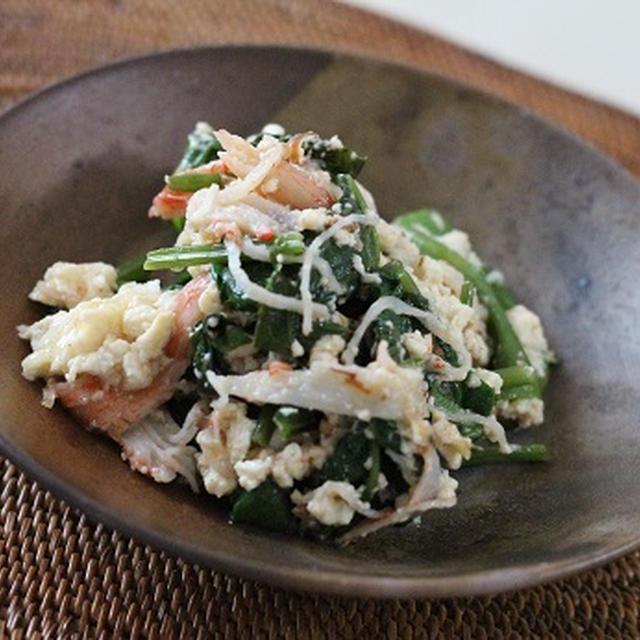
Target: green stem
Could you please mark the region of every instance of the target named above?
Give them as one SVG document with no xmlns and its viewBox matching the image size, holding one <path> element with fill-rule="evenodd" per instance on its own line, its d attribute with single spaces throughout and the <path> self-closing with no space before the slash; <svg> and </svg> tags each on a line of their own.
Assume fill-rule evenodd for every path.
<svg viewBox="0 0 640 640">
<path fill-rule="evenodd" d="M 502 390 L 523 385 L 534 385 L 538 383 L 538 377 L 532 366 L 512 366 L 510 367 L 502 368 L 495 370 L 495 373 L 499 374 L 503 381 Z"/>
<path fill-rule="evenodd" d="M 148 276 L 143 267 L 146 258 L 143 256 L 122 262 L 117 268 L 117 285 L 120 286 L 126 282 L 137 281 L 142 281 L 147 280 Z"/>
<path fill-rule="evenodd" d="M 214 183 L 220 186 L 222 185 L 222 179 L 220 174 L 188 173 L 174 174 L 165 178 L 166 183 L 170 189 L 177 191 L 188 192 L 194 192 L 200 189 L 208 187 Z"/>
<path fill-rule="evenodd" d="M 550 460 L 550 455 L 545 445 L 541 444 L 532 444 L 521 446 L 513 449 L 512 453 L 506 454 L 501 452 L 496 448 L 485 448 L 477 446 L 473 446 L 471 459 L 463 461 L 463 466 L 472 466 L 484 464 L 520 462 L 536 463 L 541 462 L 546 462 Z"/>
<path fill-rule="evenodd" d="M 183 269 L 187 267 L 218 262 L 226 260 L 227 253 L 223 245 L 209 245 L 176 246 L 158 249 L 148 252 L 143 267 L 145 271 L 150 271 L 170 269 Z"/>
<path fill-rule="evenodd" d="M 508 401 L 520 399 L 540 397 L 540 387 L 537 380 L 535 384 L 525 384 L 518 386 L 516 386 L 503 390 L 499 396 L 499 400 L 506 400 Z"/>
<path fill-rule="evenodd" d="M 440 236 L 454 229 L 443 216 L 437 210 L 426 208 L 425 208 L 401 215 L 402 224 L 405 228 L 416 225 L 418 228 L 422 227 L 430 234 L 434 236 Z"/>
<path fill-rule="evenodd" d="M 460 255 L 430 235 L 415 212 L 407 217 L 401 216 L 394 222 L 404 228 L 422 253 L 426 254 L 433 258 L 446 261 L 463 274 L 475 287 L 481 302 L 487 307 L 490 318 L 490 324 L 496 339 L 496 351 L 494 363 L 497 368 L 511 367 L 529 362 L 525 352 L 491 284 L 486 281 L 482 268 L 473 265 Z"/>
</svg>

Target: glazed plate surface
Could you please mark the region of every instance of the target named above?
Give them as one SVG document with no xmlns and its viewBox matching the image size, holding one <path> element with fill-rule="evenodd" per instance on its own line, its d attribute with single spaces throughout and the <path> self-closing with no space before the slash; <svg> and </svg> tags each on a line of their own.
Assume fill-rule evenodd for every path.
<svg viewBox="0 0 640 640">
<path fill-rule="evenodd" d="M 321 52 L 260 48 L 221 48 L 158 54 L 95 71 L 39 93 L 0 117 L 1 252 L 4 270 L 1 322 L 0 448 L 37 480 L 93 517 L 130 535 L 204 565 L 289 587 L 357 596 L 431 596 L 476 594 L 532 585 L 600 563 L 640 544 L 640 333 L 639 258 L 640 186 L 620 167 L 562 131 L 513 106 L 438 78 L 399 66 Z M 198 119 L 247 135 L 273 120 L 293 131 L 312 129 L 324 135 L 339 133 L 347 145 L 370 157 L 361 179 L 372 191 L 385 218 L 426 204 L 441 209 L 455 225 L 469 232 L 478 252 L 503 272 L 521 300 L 539 313 L 562 363 L 553 373 L 547 393 L 546 425 L 513 437 L 516 442 L 544 441 L 555 459 L 547 465 L 485 467 L 458 472 L 460 500 L 457 508 L 425 514 L 422 524 L 389 529 L 343 549 L 228 525 L 226 513 L 210 497 L 192 495 L 185 487 L 158 485 L 130 471 L 109 441 L 83 431 L 60 407 L 49 411 L 40 406 L 40 387 L 20 378 L 20 363 L 28 348 L 16 336 L 15 325 L 34 321 L 42 311 L 25 297 L 46 267 L 55 260 L 118 262 L 170 240 L 167 227 L 144 216 L 152 196 L 180 153 L 186 135 Z"/>
</svg>

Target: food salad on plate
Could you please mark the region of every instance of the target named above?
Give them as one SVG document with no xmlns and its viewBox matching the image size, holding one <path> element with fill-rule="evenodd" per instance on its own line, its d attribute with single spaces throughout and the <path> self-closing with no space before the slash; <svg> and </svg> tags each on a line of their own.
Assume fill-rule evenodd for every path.
<svg viewBox="0 0 640 640">
<path fill-rule="evenodd" d="M 430 208 L 403 214 L 390 224 L 379 215 L 373 197 L 357 179 L 367 159 L 346 148 L 337 136 L 326 139 L 312 132 L 291 135 L 273 124 L 247 139 L 199 122 L 189 137 L 183 159 L 151 204 L 148 216 L 169 221 L 176 228 L 176 244 L 149 252 L 143 259 L 115 267 L 101 262 L 81 263 L 58 262 L 48 268 L 29 298 L 57 310 L 31 325 L 18 327 L 20 337 L 30 342 L 31 352 L 21 363 L 27 380 L 44 379 L 43 404 L 50 408 L 57 400 L 85 426 L 115 439 L 131 467 L 161 483 L 180 480 L 225 502 L 232 522 L 344 542 L 390 525 L 407 522 L 430 510 L 455 506 L 458 483 L 454 474 L 461 466 L 500 462 L 537 462 L 549 459 L 544 445 L 511 445 L 504 426 L 525 428 L 543 423 L 543 392 L 553 358 L 537 315 L 513 299 L 500 272 L 489 268 L 472 249 L 468 236 Z"/>
</svg>

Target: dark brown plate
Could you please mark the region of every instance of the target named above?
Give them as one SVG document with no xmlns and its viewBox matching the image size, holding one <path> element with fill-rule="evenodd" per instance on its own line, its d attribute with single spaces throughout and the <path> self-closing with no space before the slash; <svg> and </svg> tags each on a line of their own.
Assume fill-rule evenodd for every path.
<svg viewBox="0 0 640 640">
<path fill-rule="evenodd" d="M 0 447 L 43 484 L 95 518 L 147 542 L 208 566 L 289 587 L 364 596 L 430 596 L 475 594 L 521 587 L 559 577 L 610 559 L 640 543 L 640 332 L 635 325 L 640 315 L 639 185 L 617 165 L 562 131 L 517 108 L 438 78 L 394 65 L 319 52 L 261 48 L 225 48 L 166 53 L 104 68 L 53 87 L 22 103 L 0 118 L 1 251 L 3 268 Z M 425 514 L 422 525 L 386 530 L 343 550 L 229 525 L 217 502 L 178 486 L 160 486 L 128 470 L 112 444 L 81 429 L 59 408 L 49 412 L 40 406 L 40 388 L 20 378 L 20 362 L 28 348 L 16 338 L 15 324 L 34 321 L 42 311 L 25 296 L 47 265 L 58 259 L 119 261 L 169 238 L 161 223 L 146 221 L 145 211 L 151 197 L 180 152 L 186 134 L 199 118 L 247 135 L 266 121 L 279 121 L 292 130 L 314 129 L 324 134 L 339 132 L 348 144 L 371 157 L 363 176 L 387 216 L 428 203 L 445 211 L 455 224 L 469 231 L 480 253 L 504 272 L 522 300 L 539 313 L 562 360 L 549 385 L 546 426 L 514 437 L 517 442 L 541 440 L 553 451 L 554 461 L 547 465 L 482 468 L 460 472 L 460 503 L 455 509 Z"/>
</svg>

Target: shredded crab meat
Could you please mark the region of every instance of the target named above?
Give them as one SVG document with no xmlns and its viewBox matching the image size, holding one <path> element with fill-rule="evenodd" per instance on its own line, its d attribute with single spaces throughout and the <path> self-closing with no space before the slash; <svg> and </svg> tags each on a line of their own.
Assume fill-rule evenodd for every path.
<svg viewBox="0 0 640 640">
<path fill-rule="evenodd" d="M 197 433 L 197 426 L 186 424 L 181 429 L 166 411 L 158 410 L 148 415 L 127 430 L 122 437 L 123 456 L 134 470 L 152 477 L 156 482 L 165 483 L 173 481 L 177 475 L 184 477 L 195 492 L 199 490 L 195 460 L 196 448 L 188 444 Z"/>
<path fill-rule="evenodd" d="M 426 385 L 419 369 L 398 366 L 391 360 L 374 361 L 366 367 L 354 365 L 343 365 L 323 359 L 315 359 L 308 369 L 293 370 L 289 368 L 256 371 L 240 376 L 220 376 L 211 371 L 207 374 L 209 382 L 221 397 L 235 396 L 248 402 L 292 406 L 357 417 L 376 417 L 389 420 L 399 420 L 408 425 L 421 420 L 426 411 Z"/>
</svg>

